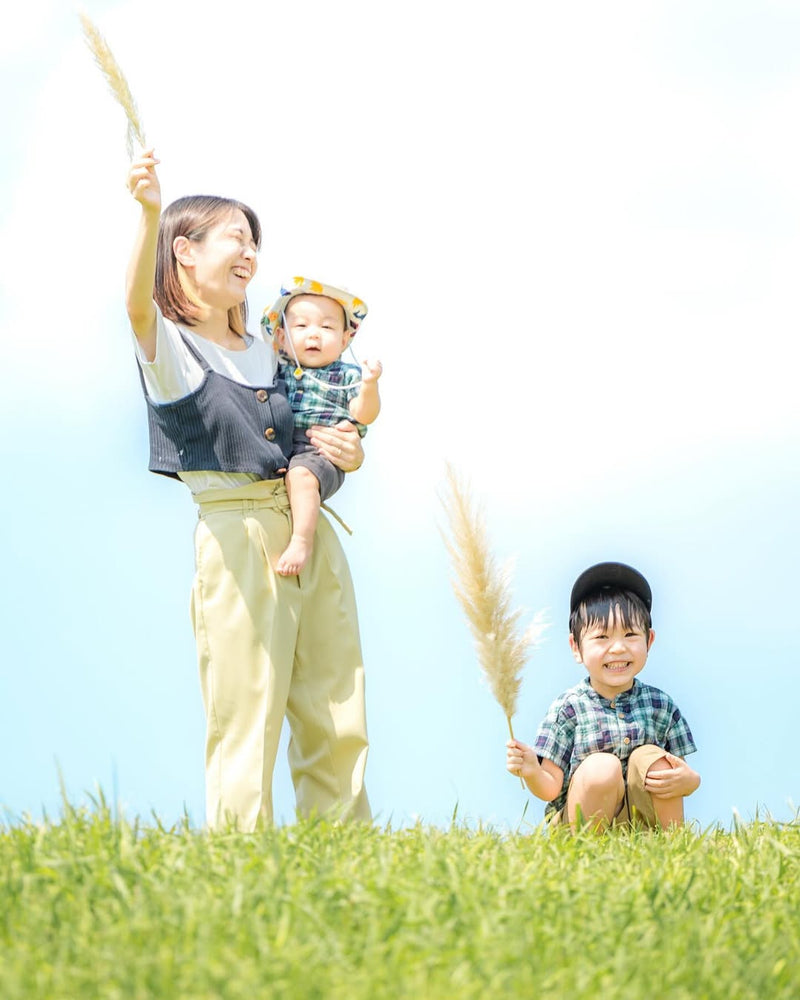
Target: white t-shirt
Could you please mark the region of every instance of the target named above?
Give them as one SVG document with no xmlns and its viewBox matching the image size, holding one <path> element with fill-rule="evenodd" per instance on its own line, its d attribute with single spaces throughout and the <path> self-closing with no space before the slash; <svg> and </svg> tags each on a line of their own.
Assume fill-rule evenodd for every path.
<svg viewBox="0 0 800 1000">
<path fill-rule="evenodd" d="M 193 332 L 189 327 L 178 327 L 173 321 L 166 319 L 156 306 L 156 355 L 151 363 L 144 357 L 137 339 L 132 333 L 136 354 L 142 370 L 147 394 L 154 403 L 173 402 L 186 396 L 198 388 L 203 378 L 203 369 L 187 347 L 181 335 L 182 330 L 213 370 L 244 385 L 267 386 L 274 384 L 277 359 L 272 347 L 259 337 L 246 335 L 246 350 L 234 351 L 222 347 Z M 178 473 L 180 479 L 187 484 L 193 494 L 212 488 L 236 488 L 258 480 L 259 476 L 249 473 L 229 473 L 208 470 Z"/>
</svg>

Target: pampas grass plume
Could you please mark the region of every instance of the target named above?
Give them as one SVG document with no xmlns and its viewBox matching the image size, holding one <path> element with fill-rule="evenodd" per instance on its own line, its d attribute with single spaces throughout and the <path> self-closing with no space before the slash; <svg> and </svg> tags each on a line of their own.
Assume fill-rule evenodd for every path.
<svg viewBox="0 0 800 1000">
<path fill-rule="evenodd" d="M 530 654 L 539 643 L 547 626 L 541 613 L 537 614 L 526 630 L 520 631 L 519 622 L 521 610 L 511 610 L 510 573 L 508 567 L 499 568 L 490 550 L 483 513 L 471 498 L 468 490 L 451 465 L 447 463 L 447 495 L 442 501 L 449 520 L 451 535 L 445 542 L 454 570 L 453 589 L 465 615 L 474 640 L 479 661 L 493 694 L 506 716 L 510 734 L 514 738 L 511 718 L 515 713 L 523 669 Z"/>
<path fill-rule="evenodd" d="M 102 34 L 84 12 L 79 13 L 86 42 L 107 82 L 112 93 L 125 112 L 127 119 L 127 133 L 126 140 L 128 156 L 132 161 L 134 154 L 134 138 L 141 148 L 145 148 L 146 143 L 143 129 L 137 108 L 126 79 Z"/>
</svg>

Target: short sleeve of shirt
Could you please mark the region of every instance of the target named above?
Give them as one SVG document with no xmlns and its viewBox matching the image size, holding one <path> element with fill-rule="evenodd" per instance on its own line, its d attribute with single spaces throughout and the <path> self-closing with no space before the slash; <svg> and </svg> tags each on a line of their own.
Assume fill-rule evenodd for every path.
<svg viewBox="0 0 800 1000">
<path fill-rule="evenodd" d="M 343 383 L 346 388 L 346 398 L 348 406 L 351 401 L 359 394 L 361 385 L 362 375 L 362 371 L 360 367 L 352 364 L 343 364 L 344 369 L 344 374 Z M 368 426 L 352 420 L 362 438 L 367 434 Z"/>
<path fill-rule="evenodd" d="M 348 403 L 357 395 L 360 387 L 361 375 L 361 370 L 357 367 L 353 365 L 345 365 L 343 373 L 343 383 L 346 387 L 347 391 L 347 399 Z"/>
<path fill-rule="evenodd" d="M 670 753 L 676 756 L 684 757 L 696 751 L 696 747 L 692 733 L 688 724 L 682 715 L 678 707 L 670 700 L 671 711 L 669 717 L 664 744 L 664 748 Z"/>
<path fill-rule="evenodd" d="M 183 398 L 196 390 L 204 379 L 203 368 L 188 348 L 176 323 L 166 318 L 156 305 L 156 354 L 153 362 L 147 362 L 133 333 L 135 349 L 148 396 L 156 404 L 172 402 Z M 185 334 L 213 370 L 244 385 L 273 385 L 277 359 L 271 345 L 260 339 L 246 334 L 246 350 L 236 351 L 228 350 L 207 339 L 193 333 L 192 329 L 185 329 Z"/>
<path fill-rule="evenodd" d="M 152 363 L 146 359 L 136 338 L 132 333 L 137 358 L 139 362 L 148 396 L 156 404 L 172 402 L 188 395 L 198 387 L 203 379 L 203 369 L 186 348 L 176 324 L 163 316 L 160 310 L 156 305 L 156 353 Z"/>
<path fill-rule="evenodd" d="M 577 722 L 575 708 L 570 705 L 567 695 L 562 695 L 552 703 L 538 730 L 534 745 L 534 749 L 539 757 L 548 759 L 562 769 L 566 778 L 570 770 L 570 762 L 575 739 L 575 730 Z"/>
</svg>

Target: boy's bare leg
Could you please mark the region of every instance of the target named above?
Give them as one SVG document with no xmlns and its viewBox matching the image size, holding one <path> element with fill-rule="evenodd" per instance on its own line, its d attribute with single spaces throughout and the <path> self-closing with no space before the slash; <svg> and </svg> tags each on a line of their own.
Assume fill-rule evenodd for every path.
<svg viewBox="0 0 800 1000">
<path fill-rule="evenodd" d="M 303 568 L 311 554 L 319 514 L 320 502 L 319 480 L 311 471 L 300 465 L 289 470 L 285 477 L 292 515 L 293 528 L 289 544 L 279 559 L 275 569 L 277 573 L 284 576 L 297 575 Z"/>
<path fill-rule="evenodd" d="M 679 796 L 672 798 L 665 798 L 651 795 L 651 799 L 658 823 L 661 827 L 678 826 L 684 825 L 684 796 Z M 651 765 L 647 771 L 648 775 L 654 771 L 671 769 L 672 766 L 667 759 L 662 757 Z"/>
<path fill-rule="evenodd" d="M 607 753 L 595 753 L 586 758 L 576 770 L 571 780 L 567 800 L 567 816 L 573 831 L 577 825 L 579 808 L 581 820 L 589 823 L 595 831 L 607 828 L 622 806 L 625 790 L 621 762 L 615 755 Z"/>
</svg>

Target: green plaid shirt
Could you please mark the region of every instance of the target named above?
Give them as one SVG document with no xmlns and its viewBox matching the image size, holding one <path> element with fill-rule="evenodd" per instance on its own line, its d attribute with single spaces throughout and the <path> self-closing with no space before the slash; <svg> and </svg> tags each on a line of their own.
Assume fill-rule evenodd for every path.
<svg viewBox="0 0 800 1000">
<path fill-rule="evenodd" d="M 598 695 L 587 678 L 565 692 L 552 703 L 540 727 L 533 746 L 540 759 L 547 758 L 564 771 L 564 783 L 560 795 L 545 807 L 546 816 L 565 805 L 570 779 L 578 766 L 589 754 L 600 752 L 612 753 L 620 759 L 626 776 L 628 758 L 634 749 L 645 744 L 654 744 L 677 756 L 684 757 L 696 750 L 691 730 L 673 700 L 663 691 L 634 679 L 632 688 L 620 693 L 610 700 Z"/>
<path fill-rule="evenodd" d="M 279 376 L 286 381 L 288 399 L 294 414 L 295 427 L 305 429 L 318 425 L 334 425 L 342 420 L 352 420 L 363 438 L 367 427 L 351 419 L 348 404 L 359 392 L 361 376 L 360 366 L 338 361 L 321 368 L 304 370 L 301 379 L 295 379 L 294 372 L 296 366 L 282 355 L 279 364 Z"/>
</svg>

